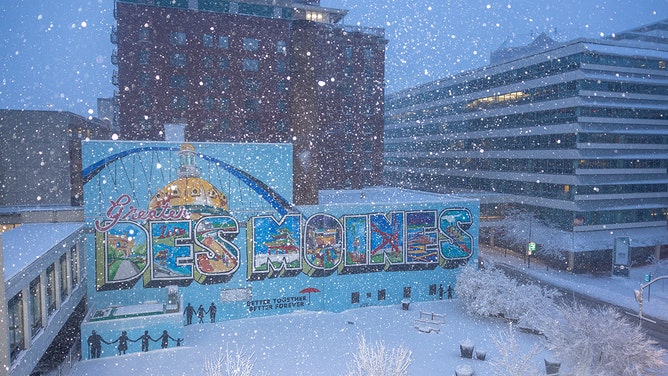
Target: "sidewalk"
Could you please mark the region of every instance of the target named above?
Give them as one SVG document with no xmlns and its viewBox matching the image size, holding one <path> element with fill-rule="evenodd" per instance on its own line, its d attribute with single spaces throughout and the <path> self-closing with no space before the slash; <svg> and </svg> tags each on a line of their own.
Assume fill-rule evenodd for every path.
<svg viewBox="0 0 668 376">
<path fill-rule="evenodd" d="M 567 289 L 602 300 L 626 309 L 631 313 L 637 314 L 639 306 L 634 297 L 634 290 L 639 290 L 640 285 L 644 283 L 644 275 L 651 273 L 652 278 L 668 274 L 668 259 L 654 265 L 631 267 L 629 278 L 609 275 L 604 276 L 585 274 L 575 274 L 550 268 L 535 258 L 531 259 L 530 267 L 528 267 L 524 256 L 512 251 L 480 244 L 480 255 L 486 264 L 493 263 L 504 264 L 522 271 L 536 278 L 562 288 Z M 649 316 L 663 320 L 668 320 L 668 279 L 655 282 L 649 287 L 644 289 L 643 316 Z"/>
</svg>

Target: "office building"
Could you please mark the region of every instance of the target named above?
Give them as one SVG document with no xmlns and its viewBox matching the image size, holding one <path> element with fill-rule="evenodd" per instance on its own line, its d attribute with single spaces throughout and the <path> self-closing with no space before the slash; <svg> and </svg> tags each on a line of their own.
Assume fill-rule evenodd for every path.
<svg viewBox="0 0 668 376">
<path fill-rule="evenodd" d="M 574 271 L 610 270 L 616 239 L 629 239 L 631 250 L 627 265 L 667 255 L 668 235 L 666 219 L 668 204 L 668 20 L 617 34 L 605 39 L 578 39 L 558 43 L 543 34 L 528 46 L 506 47 L 493 53 L 490 65 L 388 95 L 385 116 L 385 176 L 388 184 L 439 192 L 469 192 L 481 198 L 481 237 L 493 241 L 494 231 L 510 207 L 525 210 L 550 223 L 561 242 L 566 266 Z"/>
<path fill-rule="evenodd" d="M 191 142 L 282 142 L 294 144 L 294 175 L 300 178 L 294 182 L 295 203 L 317 203 L 317 189 L 374 186 L 382 183 L 384 64 L 384 30 L 341 25 L 347 11 L 321 7 L 318 0 L 264 0 L 235 2 L 221 1 L 182 1 L 116 1 L 114 10 L 117 23 L 110 39 L 118 46 L 111 59 L 119 65 L 111 80 L 118 85 L 119 115 L 121 138 L 131 140 L 169 140 L 184 139 Z"/>
</svg>

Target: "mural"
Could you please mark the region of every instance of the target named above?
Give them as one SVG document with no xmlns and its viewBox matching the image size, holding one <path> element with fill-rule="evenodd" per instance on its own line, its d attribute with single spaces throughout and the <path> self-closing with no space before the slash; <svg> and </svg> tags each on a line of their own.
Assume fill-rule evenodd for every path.
<svg viewBox="0 0 668 376">
<path fill-rule="evenodd" d="M 156 339 L 165 331 L 180 344 L 184 325 L 307 309 L 339 311 L 370 304 L 397 304 L 403 299 L 434 299 L 437 285 L 454 283 L 452 271 L 476 257 L 479 205 L 474 201 L 446 196 L 419 201 L 345 203 L 323 206 L 295 206 L 290 203 L 292 194 L 292 146 L 283 144 L 247 144 L 111 142 L 90 141 L 83 146 L 85 210 L 86 222 L 91 229 L 88 244 L 89 303 L 94 309 L 83 325 L 87 331 L 96 330 L 106 343 L 120 336 L 104 327 L 114 320 L 140 320 L 127 327 L 123 348 L 135 348 L 132 344 L 145 338 Z M 163 323 L 148 330 L 140 321 L 149 316 Z"/>
</svg>

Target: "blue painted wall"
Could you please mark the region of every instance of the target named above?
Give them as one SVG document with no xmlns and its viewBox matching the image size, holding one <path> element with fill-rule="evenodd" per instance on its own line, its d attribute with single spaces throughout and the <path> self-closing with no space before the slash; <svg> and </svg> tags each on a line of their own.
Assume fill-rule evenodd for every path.
<svg viewBox="0 0 668 376">
<path fill-rule="evenodd" d="M 132 340 L 150 327 L 152 338 L 166 330 L 178 337 L 187 323 L 186 305 L 207 310 L 215 304 L 217 321 L 292 312 L 296 310 L 324 310 L 337 312 L 361 306 L 398 304 L 408 296 L 413 302 L 439 298 L 439 286 L 453 285 L 458 266 L 477 260 L 479 206 L 477 201 L 430 194 L 418 199 L 375 200 L 368 198 L 355 202 L 296 207 L 292 203 L 292 146 L 283 144 L 248 144 L 132 142 L 90 142 L 83 143 L 83 174 L 86 224 L 91 229 L 87 242 L 88 299 L 91 310 L 83 326 L 83 346 L 87 349 L 86 335 L 94 329 L 107 340 L 117 338 L 124 329 Z M 103 356 L 115 353 L 107 346 Z M 139 345 L 133 344 L 128 351 L 138 351 Z M 207 311 L 204 323 L 211 320 Z M 155 313 L 156 305 L 164 311 Z"/>
</svg>

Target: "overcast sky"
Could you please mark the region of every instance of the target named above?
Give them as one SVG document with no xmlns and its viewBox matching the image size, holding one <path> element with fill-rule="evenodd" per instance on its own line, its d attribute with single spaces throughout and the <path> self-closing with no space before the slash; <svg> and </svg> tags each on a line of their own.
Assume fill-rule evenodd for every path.
<svg viewBox="0 0 668 376">
<path fill-rule="evenodd" d="M 544 31 L 556 40 L 564 41 L 580 37 L 598 38 L 668 18 L 668 0 L 504 0 L 387 0 L 321 0 L 321 6 L 350 9 L 345 24 L 384 28 L 388 42 L 386 60 L 387 93 L 488 64 L 489 53 L 509 39 L 513 45 L 525 44 L 534 36 Z M 0 10 L 0 108 L 70 111 L 82 115 L 96 115 L 96 98 L 113 96 L 114 86 L 109 83 L 114 67 L 109 61 L 113 47 L 108 37 L 113 23 L 113 0 L 63 1 L 25 0 L 21 1 L 4 1 Z"/>
</svg>

